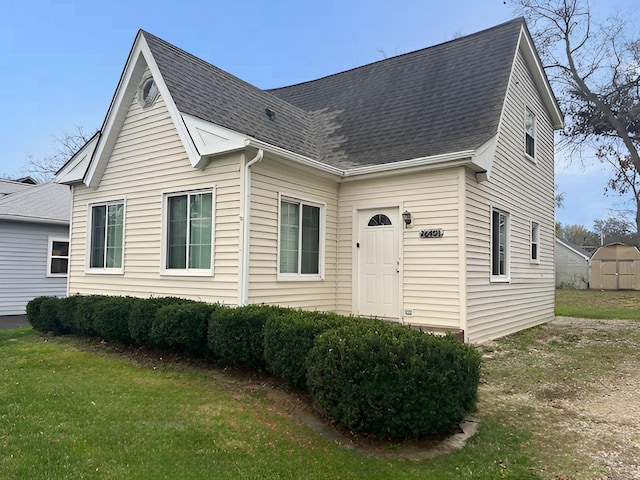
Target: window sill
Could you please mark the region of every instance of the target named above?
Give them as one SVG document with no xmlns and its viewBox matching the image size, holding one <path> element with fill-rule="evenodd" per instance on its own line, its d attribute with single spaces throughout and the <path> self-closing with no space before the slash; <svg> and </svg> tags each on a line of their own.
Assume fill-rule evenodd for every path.
<svg viewBox="0 0 640 480">
<path fill-rule="evenodd" d="M 506 284 L 510 283 L 510 276 L 490 276 L 490 283 L 502 284 Z"/>
<path fill-rule="evenodd" d="M 315 282 L 319 281 L 323 281 L 323 277 L 320 275 L 284 274 L 277 274 L 277 281 L 286 282 L 296 282 L 300 281 L 304 282 L 315 281 Z"/>
<path fill-rule="evenodd" d="M 537 164 L 537 162 L 536 158 L 526 153 L 524 153 L 524 158 L 534 164 Z"/>
<path fill-rule="evenodd" d="M 67 278 L 68 276 L 68 274 L 55 274 L 47 273 L 46 276 L 48 278 Z"/>
<path fill-rule="evenodd" d="M 213 270 L 211 269 L 206 270 L 186 269 L 166 269 L 160 271 L 160 276 L 165 277 L 213 277 Z"/>
<path fill-rule="evenodd" d="M 92 275 L 122 275 L 124 274 L 124 270 L 123 268 L 113 269 L 103 269 L 87 268 L 89 269 L 85 269 L 85 274 Z"/>
</svg>

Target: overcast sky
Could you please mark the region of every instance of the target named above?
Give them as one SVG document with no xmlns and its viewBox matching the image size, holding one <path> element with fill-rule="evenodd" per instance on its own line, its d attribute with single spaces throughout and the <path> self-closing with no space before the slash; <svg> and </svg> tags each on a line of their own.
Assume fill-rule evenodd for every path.
<svg viewBox="0 0 640 480">
<path fill-rule="evenodd" d="M 137 31 L 142 28 L 260 88 L 272 88 L 310 80 L 379 60 L 383 57 L 413 51 L 493 26 L 513 18 L 511 7 L 502 0 L 419 1 L 343 0 L 306 1 L 250 0 L 159 0 L 94 2 L 85 0 L 16 1 L 2 0 L 0 12 L 0 176 L 18 176 L 31 155 L 40 158 L 55 151 L 55 138 L 80 126 L 91 134 L 101 126 Z M 608 175 L 597 162 L 570 162 L 560 160 L 556 169 L 558 190 L 565 193 L 565 206 L 557 211 L 557 221 L 592 226 L 594 219 L 606 217 L 609 209 L 620 205 L 625 199 L 603 195 Z M 602 16 L 622 11 L 626 16 L 637 8 L 637 0 L 592 0 L 592 12 Z"/>
</svg>

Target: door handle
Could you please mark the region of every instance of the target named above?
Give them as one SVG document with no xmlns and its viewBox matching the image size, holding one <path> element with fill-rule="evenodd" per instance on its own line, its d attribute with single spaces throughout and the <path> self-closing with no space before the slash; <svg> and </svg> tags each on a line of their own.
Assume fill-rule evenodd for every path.
<svg viewBox="0 0 640 480">
<path fill-rule="evenodd" d="M 396 263 L 396 272 L 398 273 L 400 272 L 400 268 L 399 259 Z"/>
</svg>

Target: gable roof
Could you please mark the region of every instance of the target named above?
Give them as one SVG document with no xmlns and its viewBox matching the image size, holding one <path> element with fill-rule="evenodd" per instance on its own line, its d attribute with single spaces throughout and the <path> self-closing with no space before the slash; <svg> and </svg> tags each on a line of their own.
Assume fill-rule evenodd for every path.
<svg viewBox="0 0 640 480">
<path fill-rule="evenodd" d="M 588 252 L 581 247 L 573 244 L 562 239 L 556 236 L 556 243 L 564 247 L 583 259 L 588 261 L 590 257 Z"/>
<path fill-rule="evenodd" d="M 27 189 L 0 198 L 0 220 L 6 220 L 61 224 L 69 224 L 71 201 L 70 187 L 50 182 L 45 184 L 29 185 Z"/>
<path fill-rule="evenodd" d="M 376 62 L 309 82 L 265 91 L 249 84 L 145 31 L 139 30 L 99 136 L 81 159 L 77 156 L 64 173 L 64 183 L 74 183 L 80 171 L 87 186 L 96 186 L 114 145 L 129 105 L 147 68 L 151 71 L 193 167 L 201 167 L 215 155 L 252 146 L 272 151 L 342 177 L 377 171 L 446 162 L 468 164 L 478 171 L 488 172 L 491 167 L 491 149 L 497 133 L 513 64 L 518 49 L 522 50 L 556 127 L 562 124 L 561 116 L 523 19 L 519 18 L 486 30 L 431 47 Z"/>
</svg>

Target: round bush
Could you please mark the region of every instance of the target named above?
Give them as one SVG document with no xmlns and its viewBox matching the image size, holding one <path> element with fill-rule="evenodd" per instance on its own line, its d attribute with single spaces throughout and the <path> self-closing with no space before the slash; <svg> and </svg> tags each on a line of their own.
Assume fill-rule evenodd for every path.
<svg viewBox="0 0 640 480">
<path fill-rule="evenodd" d="M 301 388 L 306 387 L 306 358 L 313 345 L 315 337 L 326 330 L 343 325 L 349 319 L 333 313 L 313 312 L 289 309 L 282 309 L 281 314 L 270 316 L 266 321 L 264 328 L 264 355 L 268 371 L 288 381 L 295 386 Z"/>
<path fill-rule="evenodd" d="M 317 403 L 327 414 L 355 432 L 393 439 L 416 438 L 431 434 L 450 432 L 475 408 L 480 369 L 480 355 L 473 347 L 459 342 L 451 336 L 440 337 L 377 321 L 354 321 L 343 327 L 325 332 L 317 338 L 307 358 L 307 375 L 310 392 Z"/>
<path fill-rule="evenodd" d="M 134 343 L 141 345 L 152 345 L 150 334 L 153 322 L 157 312 L 161 308 L 165 306 L 184 303 L 190 301 L 175 297 L 153 297 L 145 299 L 137 299 L 133 302 L 128 322 L 130 335 Z"/>
<path fill-rule="evenodd" d="M 74 331 L 77 335 L 90 337 L 98 335 L 94 327 L 94 317 L 97 304 L 108 297 L 99 295 L 90 295 L 86 296 L 79 296 L 76 304 L 75 313 L 73 319 Z"/>
<path fill-rule="evenodd" d="M 131 307 L 135 299 L 131 297 L 103 297 L 95 302 L 93 313 L 93 327 L 97 335 L 108 341 L 113 341 L 125 343 L 132 343 L 128 325 Z"/>
<path fill-rule="evenodd" d="M 207 337 L 207 331 L 209 319 L 219 309 L 218 305 L 199 302 L 174 303 L 158 308 L 153 320 L 149 338 L 153 345 L 164 348 L 173 348 L 188 353 L 204 356 L 208 354 Z"/>
<path fill-rule="evenodd" d="M 243 307 L 227 308 L 221 308 L 215 311 L 209 322 L 208 337 L 208 345 L 214 357 L 223 365 L 244 367 L 260 371 L 265 368 L 263 327 L 267 319 L 273 315 L 277 315 L 281 309 L 277 307 L 251 305 Z"/>
<path fill-rule="evenodd" d="M 28 303 L 26 308 L 27 318 L 33 328 L 41 332 L 45 332 L 62 333 L 62 329 L 58 317 L 58 307 L 61 300 L 54 296 L 43 296 L 33 299 Z"/>
<path fill-rule="evenodd" d="M 79 296 L 70 296 L 60 299 L 58 307 L 58 318 L 61 330 L 61 333 L 75 333 L 75 329 L 76 327 L 74 319 L 78 303 Z"/>
</svg>

